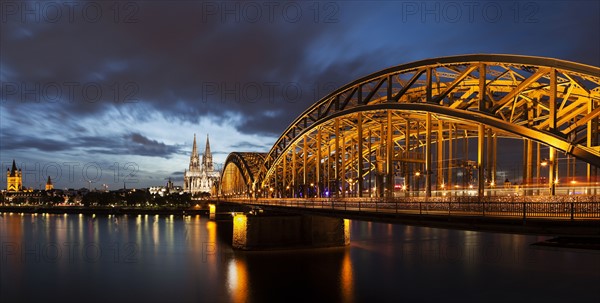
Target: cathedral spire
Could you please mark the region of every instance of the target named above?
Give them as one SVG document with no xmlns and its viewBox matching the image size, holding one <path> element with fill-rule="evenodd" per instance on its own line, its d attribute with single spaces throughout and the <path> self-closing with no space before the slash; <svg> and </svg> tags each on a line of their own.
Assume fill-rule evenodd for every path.
<svg viewBox="0 0 600 303">
<path fill-rule="evenodd" d="M 213 170 L 213 166 L 212 155 L 210 148 L 209 135 L 207 134 L 206 144 L 205 151 L 203 157 L 203 163 L 204 167 L 207 171 L 211 171 Z"/>
<path fill-rule="evenodd" d="M 197 148 L 196 140 L 196 136 L 194 133 L 194 137 L 192 151 L 190 158 L 189 170 L 191 171 L 195 171 L 199 170 L 200 162 L 199 156 Z"/>
<path fill-rule="evenodd" d="M 196 134 L 194 134 L 193 144 L 191 156 L 191 159 L 196 155 L 198 154 L 197 149 L 196 138 Z"/>
<path fill-rule="evenodd" d="M 16 164 L 14 159 L 13 158 L 12 167 L 12 168 L 10 172 L 11 176 L 15 176 L 15 175 L 17 171 L 17 169 Z"/>
</svg>

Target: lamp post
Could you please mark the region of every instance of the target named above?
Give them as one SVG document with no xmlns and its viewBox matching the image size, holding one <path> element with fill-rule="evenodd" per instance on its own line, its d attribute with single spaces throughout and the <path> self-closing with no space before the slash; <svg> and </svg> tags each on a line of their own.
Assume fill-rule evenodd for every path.
<svg viewBox="0 0 600 303">
<path fill-rule="evenodd" d="M 541 167 L 549 167 L 549 175 L 548 180 L 550 195 L 554 196 L 555 195 L 556 185 L 558 182 L 558 177 L 556 173 L 556 164 L 553 160 L 554 153 L 552 150 L 550 155 L 551 159 L 543 159 L 541 163 L 540 164 Z"/>
<path fill-rule="evenodd" d="M 418 198 L 419 194 L 420 184 L 420 179 L 421 173 L 420 171 L 416 171 L 415 174 L 415 183 L 416 181 L 415 192 L 416 192 L 415 194 Z"/>
<path fill-rule="evenodd" d="M 348 182 L 349 182 L 350 186 L 350 196 L 353 197 L 355 196 L 355 193 L 354 186 L 357 181 L 358 180 L 355 180 L 351 178 L 350 178 Z"/>
</svg>

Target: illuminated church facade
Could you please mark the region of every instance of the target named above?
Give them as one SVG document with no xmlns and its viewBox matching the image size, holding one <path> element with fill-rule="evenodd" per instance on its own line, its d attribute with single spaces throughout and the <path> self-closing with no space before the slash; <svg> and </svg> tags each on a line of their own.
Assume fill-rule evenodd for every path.
<svg viewBox="0 0 600 303">
<path fill-rule="evenodd" d="M 215 170 L 214 168 L 208 135 L 207 136 L 205 150 L 201 161 L 200 156 L 197 150 L 196 137 L 194 133 L 194 137 L 192 151 L 190 158 L 189 169 L 184 172 L 184 192 L 191 193 L 192 197 L 204 194 L 211 194 L 213 186 L 219 181 L 220 175 L 219 171 Z"/>
<path fill-rule="evenodd" d="M 12 163 L 12 168 L 7 168 L 7 192 L 18 192 L 22 191 L 22 173 L 21 169 L 17 169 L 16 164 L 14 159 Z"/>
</svg>

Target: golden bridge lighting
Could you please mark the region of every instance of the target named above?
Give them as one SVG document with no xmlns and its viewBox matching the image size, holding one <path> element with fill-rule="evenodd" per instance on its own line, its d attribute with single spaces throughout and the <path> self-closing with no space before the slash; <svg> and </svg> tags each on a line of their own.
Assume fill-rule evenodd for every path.
<svg viewBox="0 0 600 303">
<path fill-rule="evenodd" d="M 448 196 L 456 196 L 451 190 L 472 189 L 458 194 L 484 196 L 513 195 L 513 184 L 518 184 L 519 195 L 555 195 L 559 177 L 575 178 L 575 166 L 587 165 L 587 183 L 591 185 L 594 167 L 600 167 L 600 145 L 595 141 L 599 131 L 593 125 L 600 115 L 593 102 L 600 98 L 600 68 L 562 60 L 528 56 L 480 54 L 434 58 L 391 67 L 364 77 L 339 88 L 318 100 L 292 122 L 267 153 L 231 153 L 224 168 L 236 174 L 224 175 L 223 188 L 227 194 L 240 195 L 238 190 L 254 186 L 265 188 L 288 188 L 288 184 L 303 184 L 302 190 L 285 193 L 287 198 L 411 197 L 411 193 L 428 197 L 442 194 L 431 189 L 448 189 Z M 518 178 L 504 183 L 505 187 L 497 188 L 497 178 L 507 176 L 505 167 L 498 168 L 498 157 L 504 157 L 515 144 L 505 144 L 506 140 L 523 143 L 522 157 L 513 158 L 513 165 L 523 167 L 523 173 Z M 529 106 L 531 100 L 544 100 L 544 109 L 531 112 Z M 572 169 L 564 171 L 563 158 Z M 538 190 L 531 189 L 542 183 L 549 184 Z M 576 142 L 566 139 L 577 135 Z M 314 190 L 315 183 L 321 190 Z M 395 186 L 404 183 L 407 187 Z"/>
</svg>

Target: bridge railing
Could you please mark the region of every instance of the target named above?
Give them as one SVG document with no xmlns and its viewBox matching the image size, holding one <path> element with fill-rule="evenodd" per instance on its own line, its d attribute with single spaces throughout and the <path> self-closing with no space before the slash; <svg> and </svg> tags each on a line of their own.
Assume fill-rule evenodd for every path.
<svg viewBox="0 0 600 303">
<path fill-rule="evenodd" d="M 353 212 L 398 213 L 415 214 L 470 216 L 486 216 L 530 218 L 565 219 L 600 219 L 600 202 L 597 202 L 596 197 L 576 196 L 552 197 L 554 201 L 546 201 L 542 198 L 527 197 L 528 201 L 520 197 L 486 197 L 480 200 L 476 197 L 433 197 L 427 198 L 423 197 L 397 198 L 319 198 L 297 199 L 290 198 L 266 199 L 224 199 L 224 201 L 257 205 L 266 205 L 299 208 L 312 208 Z"/>
</svg>

